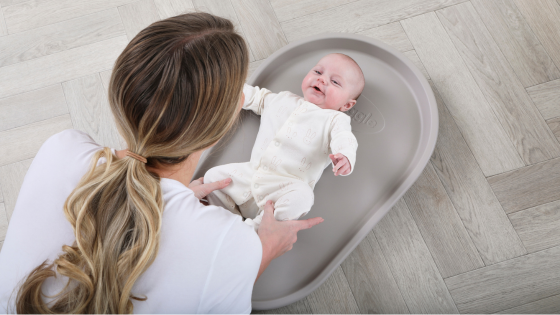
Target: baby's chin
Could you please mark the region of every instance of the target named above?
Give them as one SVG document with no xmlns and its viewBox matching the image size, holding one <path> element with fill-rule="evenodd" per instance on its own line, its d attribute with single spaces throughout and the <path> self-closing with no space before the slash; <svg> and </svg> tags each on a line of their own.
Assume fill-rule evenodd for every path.
<svg viewBox="0 0 560 315">
<path fill-rule="evenodd" d="M 312 103 L 322 108 L 323 108 L 322 103 L 316 101 L 314 96 L 312 95 L 307 94 L 309 93 L 304 93 L 304 100 L 308 102 Z"/>
</svg>

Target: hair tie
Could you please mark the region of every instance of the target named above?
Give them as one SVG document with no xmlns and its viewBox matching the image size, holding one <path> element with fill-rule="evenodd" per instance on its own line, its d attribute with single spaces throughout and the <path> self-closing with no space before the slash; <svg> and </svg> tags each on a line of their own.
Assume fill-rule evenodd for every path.
<svg viewBox="0 0 560 315">
<path fill-rule="evenodd" d="M 141 162 L 146 163 L 147 163 L 147 159 L 143 157 L 142 156 L 132 152 L 127 149 L 126 150 L 126 156 L 129 156 L 135 159 L 136 159 Z"/>
</svg>

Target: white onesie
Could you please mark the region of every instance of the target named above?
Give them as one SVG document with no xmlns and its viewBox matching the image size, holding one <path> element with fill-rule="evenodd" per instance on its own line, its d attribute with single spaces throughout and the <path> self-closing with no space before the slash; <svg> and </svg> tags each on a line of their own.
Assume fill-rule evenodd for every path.
<svg viewBox="0 0 560 315">
<path fill-rule="evenodd" d="M 204 183 L 211 183 L 231 176 L 232 181 L 227 187 L 213 192 L 207 196 L 210 203 L 221 205 L 233 212 L 247 218 L 244 222 L 252 226 L 257 231 L 262 219 L 264 206 L 269 199 L 276 203 L 274 213 L 276 220 L 289 220 L 298 219 L 308 213 L 314 202 L 313 188 L 327 166 L 332 163 L 328 153 L 336 154 L 340 153 L 347 157 L 351 167 L 350 175 L 355 167 L 357 141 L 351 130 L 351 117 L 339 111 L 322 108 L 305 100 L 300 96 L 287 91 L 276 94 L 264 88 L 255 87 L 245 84 L 244 88 L 245 98 L 243 109 L 250 110 L 261 116 L 259 131 L 252 151 L 250 161 L 243 163 L 233 163 L 214 167 L 207 171 L 204 177 Z"/>
</svg>

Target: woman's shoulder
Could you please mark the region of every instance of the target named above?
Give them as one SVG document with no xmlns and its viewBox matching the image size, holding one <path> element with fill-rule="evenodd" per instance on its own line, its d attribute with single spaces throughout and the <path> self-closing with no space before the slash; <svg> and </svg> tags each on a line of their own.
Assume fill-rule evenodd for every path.
<svg viewBox="0 0 560 315">
<path fill-rule="evenodd" d="M 91 136 L 84 132 L 80 130 L 74 129 L 67 129 L 51 136 L 46 140 L 42 146 L 43 147 L 51 148 L 56 150 L 57 149 L 72 150 L 73 148 L 77 149 L 85 147 L 94 147 L 98 148 L 102 147 L 100 144 L 96 143 Z"/>
</svg>

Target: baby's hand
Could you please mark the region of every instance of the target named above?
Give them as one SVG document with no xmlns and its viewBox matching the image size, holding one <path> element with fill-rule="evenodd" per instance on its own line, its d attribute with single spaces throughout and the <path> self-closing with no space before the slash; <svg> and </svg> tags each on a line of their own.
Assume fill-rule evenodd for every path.
<svg viewBox="0 0 560 315">
<path fill-rule="evenodd" d="M 351 167 L 349 161 L 346 156 L 340 153 L 335 154 L 337 155 L 330 154 L 329 156 L 331 159 L 333 163 L 333 171 L 335 174 L 335 176 L 340 175 L 345 175 L 349 173 L 350 173 Z"/>
</svg>

